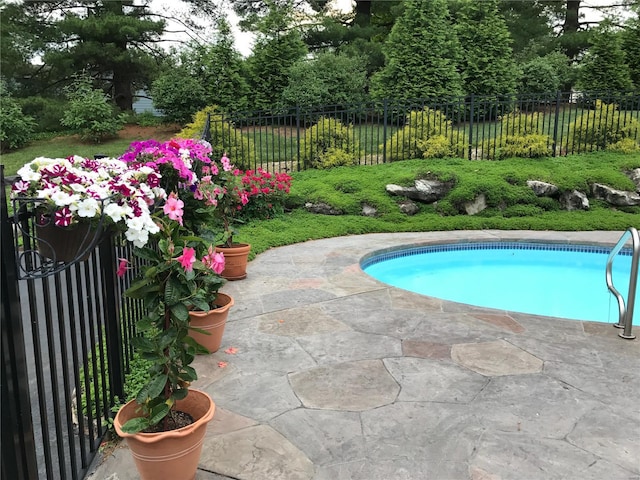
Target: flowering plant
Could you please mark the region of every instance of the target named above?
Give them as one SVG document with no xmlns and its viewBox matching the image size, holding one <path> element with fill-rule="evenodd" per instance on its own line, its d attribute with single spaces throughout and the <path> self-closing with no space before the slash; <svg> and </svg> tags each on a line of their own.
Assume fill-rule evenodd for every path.
<svg viewBox="0 0 640 480">
<path fill-rule="evenodd" d="M 151 140 L 132 142 L 127 151 L 119 158 L 135 168 L 144 167 L 151 168 L 162 176 L 161 186 L 167 191 L 172 191 L 178 193 L 184 205 L 184 213 L 181 218 L 182 224 L 197 233 L 203 225 L 210 224 L 212 220 L 211 216 L 215 203 L 202 204 L 203 196 L 198 187 L 202 184 L 200 177 L 203 171 L 210 175 L 217 175 L 219 170 L 217 165 L 209 158 L 211 147 L 207 142 L 190 139 L 182 139 L 178 138 L 163 142 Z"/>
<path fill-rule="evenodd" d="M 123 431 L 129 433 L 170 430 L 182 426 L 175 417 L 174 404 L 187 396 L 189 383 L 197 378 L 196 371 L 190 366 L 196 353 L 208 352 L 190 336 L 189 310 L 212 310 L 219 289 L 225 281 L 219 276 L 225 266 L 224 255 L 215 252 L 213 246 L 200 237 L 196 236 L 184 226 L 184 204 L 174 191 L 167 198 L 161 210 L 153 215 L 160 231 L 153 237 L 157 242 L 157 248 L 144 247 L 135 249 L 134 254 L 144 261 L 138 278 L 124 294 L 129 297 L 143 300 L 146 315 L 137 322 L 137 329 L 142 335 L 133 339 L 134 347 L 148 360 L 152 361 L 149 381 L 141 387 L 136 398 L 143 416 L 131 419 L 122 426 Z M 121 260 L 118 273 L 123 275 L 127 267 L 127 260 Z"/>
<path fill-rule="evenodd" d="M 37 224 L 42 225 L 52 224 L 59 227 L 72 227 L 81 223 L 91 223 L 94 227 L 103 222 L 103 227 L 114 225 L 123 229 L 128 240 L 139 246 L 146 245 L 149 235 L 157 232 L 158 228 L 151 218 L 151 209 L 158 199 L 164 198 L 165 192 L 159 185 L 161 175 L 151 168 L 140 165 L 133 168 L 125 162 L 111 158 L 105 158 L 93 160 L 76 156 L 72 156 L 65 158 L 51 158 L 39 157 L 21 167 L 17 172 L 21 179 L 13 183 L 11 195 L 14 200 L 34 202 L 37 215 Z"/>
<path fill-rule="evenodd" d="M 203 168 L 204 175 L 199 185 L 197 195 L 201 195 L 207 204 L 215 206 L 214 215 L 218 225 L 222 230 L 221 245 L 228 247 L 234 246 L 233 237 L 235 233 L 235 224 L 244 222 L 253 218 L 267 218 L 278 210 L 282 206 L 284 195 L 290 191 L 291 177 L 285 173 L 272 174 L 259 168 L 255 171 L 251 170 L 244 172 L 234 167 L 227 155 L 220 159 L 221 169 L 214 163 Z"/>
</svg>

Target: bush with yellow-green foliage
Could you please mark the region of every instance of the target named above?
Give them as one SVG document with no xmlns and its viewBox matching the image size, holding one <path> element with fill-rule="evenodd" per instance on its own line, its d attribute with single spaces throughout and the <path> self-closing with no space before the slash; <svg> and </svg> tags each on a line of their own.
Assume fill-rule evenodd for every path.
<svg viewBox="0 0 640 480">
<path fill-rule="evenodd" d="M 466 148 L 466 140 L 464 134 L 454 129 L 450 120 L 440 111 L 426 107 L 422 110 L 412 111 L 406 117 L 405 125 L 392 136 L 384 145 L 387 160 L 392 161 L 420 158 L 464 157 Z"/>
<path fill-rule="evenodd" d="M 489 146 L 483 154 L 483 158 L 488 159 L 502 159 L 515 157 L 536 158 L 544 157 L 550 155 L 550 137 L 540 132 L 543 124 L 543 115 L 538 112 L 530 113 L 523 113 L 519 111 L 515 111 L 506 115 L 501 118 L 501 133 L 495 141 L 489 142 Z"/>
<path fill-rule="evenodd" d="M 234 126 L 232 122 L 224 119 L 222 111 L 216 105 L 211 105 L 197 112 L 193 117 L 193 121 L 185 126 L 186 127 L 176 135 L 181 138 L 202 138 L 208 114 L 210 117 L 210 123 L 209 132 L 213 158 L 220 158 L 225 152 L 237 168 L 246 169 L 253 168 L 255 161 L 255 153 L 254 145 L 251 139 Z"/>
<path fill-rule="evenodd" d="M 607 104 L 597 99 L 593 110 L 588 110 L 576 118 L 569 130 L 569 143 L 575 151 L 588 151 L 600 149 L 609 149 L 613 148 L 619 150 L 623 148 L 628 151 L 636 151 L 631 148 L 632 141 L 637 146 L 637 138 L 640 128 L 640 123 L 628 112 L 619 111 L 617 104 Z"/>
<path fill-rule="evenodd" d="M 316 124 L 306 130 L 304 138 L 301 142 L 300 149 L 301 155 L 305 168 L 327 169 L 332 167 L 358 164 L 362 153 L 358 141 L 355 137 L 352 128 L 333 118 L 321 117 Z"/>
</svg>

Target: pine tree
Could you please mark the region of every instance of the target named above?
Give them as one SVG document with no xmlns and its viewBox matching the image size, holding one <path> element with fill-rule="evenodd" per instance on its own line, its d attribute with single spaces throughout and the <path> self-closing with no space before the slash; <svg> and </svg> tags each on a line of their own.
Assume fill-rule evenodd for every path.
<svg viewBox="0 0 640 480">
<path fill-rule="evenodd" d="M 517 81 L 517 71 L 511 47 L 511 37 L 504 19 L 499 12 L 497 0 L 487 0 L 481 1 L 465 0 L 457 16 L 456 30 L 462 49 L 462 59 L 460 65 L 463 87 L 466 94 L 494 95 L 507 95 L 516 91 Z"/>
<path fill-rule="evenodd" d="M 603 22 L 599 28 L 597 34 L 592 37 L 591 44 L 583 61 L 580 78 L 580 86 L 582 90 L 600 91 L 607 90 L 618 91 L 631 89 L 633 85 L 630 74 L 629 68 L 625 61 L 625 54 L 622 48 L 622 40 L 620 32 L 614 31 L 609 22 Z"/>
<path fill-rule="evenodd" d="M 398 18 L 393 27 L 383 50 L 385 57 L 385 65 L 381 71 L 373 77 L 373 95 L 380 99 L 385 98 L 401 100 L 430 97 L 458 96 L 462 94 L 461 79 L 456 67 L 460 56 L 460 46 L 455 32 L 448 19 L 447 0 L 406 0 L 403 14 Z"/>
</svg>

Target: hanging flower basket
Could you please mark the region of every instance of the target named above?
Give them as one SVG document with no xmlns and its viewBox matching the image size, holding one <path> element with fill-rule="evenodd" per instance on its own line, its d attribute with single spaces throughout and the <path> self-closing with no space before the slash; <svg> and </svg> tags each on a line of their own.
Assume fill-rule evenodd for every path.
<svg viewBox="0 0 640 480">
<path fill-rule="evenodd" d="M 36 225 L 36 231 L 38 252 L 45 258 L 49 259 L 55 262 L 71 263 L 77 260 L 82 261 L 87 260 L 95 247 L 101 240 L 103 236 L 100 227 L 93 227 L 87 223 L 81 223 L 71 227 L 58 227 L 52 222 L 45 225 Z"/>
</svg>

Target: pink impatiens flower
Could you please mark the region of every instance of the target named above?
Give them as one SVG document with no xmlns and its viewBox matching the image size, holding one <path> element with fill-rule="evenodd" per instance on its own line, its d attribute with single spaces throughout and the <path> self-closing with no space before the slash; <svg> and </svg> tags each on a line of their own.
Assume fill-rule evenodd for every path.
<svg viewBox="0 0 640 480">
<path fill-rule="evenodd" d="M 193 264 L 196 260 L 196 253 L 194 248 L 190 247 L 184 247 L 183 250 L 182 255 L 175 259 L 181 264 L 185 271 L 189 272 L 193 270 Z"/>
<path fill-rule="evenodd" d="M 182 221 L 184 202 L 177 197 L 175 193 L 171 193 L 167 199 L 163 208 L 163 212 L 172 220 L 176 220 L 180 225 L 184 225 Z"/>
</svg>

